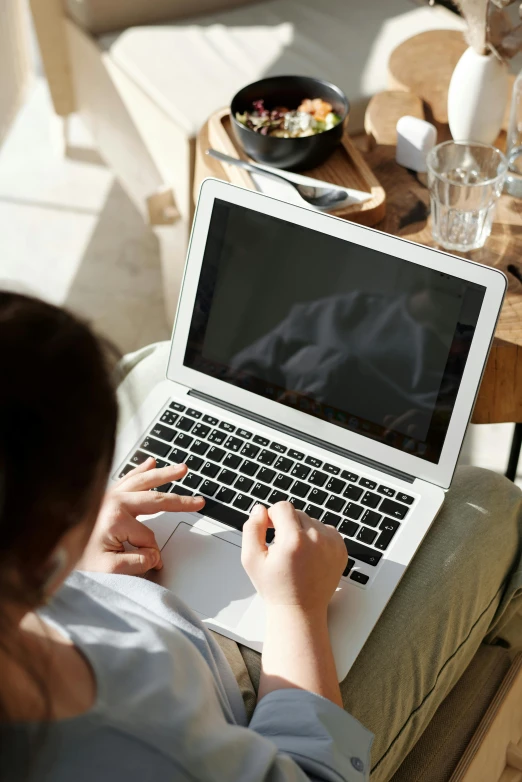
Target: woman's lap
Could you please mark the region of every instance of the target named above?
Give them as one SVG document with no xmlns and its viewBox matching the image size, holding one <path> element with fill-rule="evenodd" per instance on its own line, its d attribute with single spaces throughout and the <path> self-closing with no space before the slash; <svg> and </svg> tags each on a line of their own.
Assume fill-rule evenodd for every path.
<svg viewBox="0 0 522 782">
<path fill-rule="evenodd" d="M 464 671 L 484 638 L 490 643 L 497 636 L 522 638 L 522 621 L 512 618 L 522 601 L 522 566 L 519 560 L 519 543 L 522 530 L 522 493 L 512 483 L 493 473 L 477 468 L 459 468 L 440 513 L 342 686 L 344 706 L 376 735 L 372 755 L 373 768 L 372 781 L 386 782 L 417 741 L 438 707 Z M 119 391 L 122 410 L 121 424 L 125 424 L 134 409 L 165 374 L 169 343 L 160 343 L 154 350 L 146 349 L 124 359 L 124 370 L 129 372 Z M 234 642 L 222 638 L 222 644 L 242 687 L 248 704 L 252 707 L 259 677 L 260 655 L 245 647 L 240 647 L 241 657 Z"/>
</svg>

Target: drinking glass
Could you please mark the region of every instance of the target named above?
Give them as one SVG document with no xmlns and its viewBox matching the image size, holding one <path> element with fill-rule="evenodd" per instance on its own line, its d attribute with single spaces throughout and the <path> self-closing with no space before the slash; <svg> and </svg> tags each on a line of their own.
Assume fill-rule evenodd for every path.
<svg viewBox="0 0 522 782">
<path fill-rule="evenodd" d="M 438 145 L 431 150 L 427 158 L 428 184 L 430 191 L 433 239 L 445 249 L 464 252 L 482 247 L 490 234 L 497 201 L 501 193 L 507 169 L 507 159 L 498 149 L 490 145 L 464 141 L 460 142 L 448 141 Z"/>
</svg>

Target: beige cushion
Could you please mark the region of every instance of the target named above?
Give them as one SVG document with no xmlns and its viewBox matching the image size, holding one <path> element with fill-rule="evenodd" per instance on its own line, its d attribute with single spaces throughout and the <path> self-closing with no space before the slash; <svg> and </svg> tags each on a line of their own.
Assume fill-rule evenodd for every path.
<svg viewBox="0 0 522 782">
<path fill-rule="evenodd" d="M 243 5 L 254 0 L 64 0 L 67 14 L 82 27 L 94 35 L 99 35 L 137 25 L 151 24 L 203 14 Z"/>
<path fill-rule="evenodd" d="M 365 107 L 371 95 L 387 87 L 387 61 L 392 50 L 401 42 L 415 34 L 429 29 L 462 28 L 461 18 L 442 7 L 414 7 L 409 0 L 373 0 L 369 3 L 346 0 L 271 0 L 188 21 L 152 27 L 135 27 L 117 35 L 100 38 L 100 43 L 118 65 L 170 115 L 188 136 L 194 136 L 211 113 L 230 102 L 233 95 L 243 86 L 265 76 L 281 74 L 302 74 L 322 77 L 332 81 L 344 90 L 351 102 L 350 127 L 353 132 L 362 130 Z"/>
</svg>

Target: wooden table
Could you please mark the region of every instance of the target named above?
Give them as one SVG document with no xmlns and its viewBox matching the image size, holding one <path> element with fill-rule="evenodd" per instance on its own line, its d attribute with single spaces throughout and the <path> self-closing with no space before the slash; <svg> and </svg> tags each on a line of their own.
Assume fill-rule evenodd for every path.
<svg viewBox="0 0 522 782">
<path fill-rule="evenodd" d="M 465 254 L 472 260 L 501 269 L 508 277 L 509 287 L 497 327 L 494 341 L 472 418 L 473 423 L 522 422 L 522 202 L 503 194 L 500 201 L 492 233 L 484 248 Z M 396 164 L 394 143 L 368 144 L 367 138 L 363 136 L 353 139 L 364 153 L 367 161 L 387 193 L 387 212 L 385 217 L 375 228 L 429 246 L 434 246 L 429 215 L 429 192 L 413 174 Z M 195 195 L 204 177 L 210 176 L 227 180 L 225 172 L 220 163 L 204 154 L 209 145 L 206 125 L 199 134 L 196 149 L 195 174 Z M 514 461 L 520 449 L 520 443 L 513 442 L 511 472 L 517 467 Z M 522 426 L 517 426 L 517 437 L 522 438 Z M 449 132 L 441 128 L 442 136 Z"/>
</svg>

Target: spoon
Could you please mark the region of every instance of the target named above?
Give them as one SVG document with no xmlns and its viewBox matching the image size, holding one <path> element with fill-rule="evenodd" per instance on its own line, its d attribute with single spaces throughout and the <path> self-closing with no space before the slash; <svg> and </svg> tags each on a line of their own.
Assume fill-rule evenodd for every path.
<svg viewBox="0 0 522 782">
<path fill-rule="evenodd" d="M 207 149 L 206 154 L 222 162 L 236 166 L 255 174 L 260 174 L 281 180 L 293 186 L 304 201 L 317 208 L 330 209 L 345 203 L 348 199 L 356 203 L 361 203 L 371 198 L 371 194 L 366 192 L 332 186 L 328 187 L 320 181 L 312 178 L 280 171 L 267 166 L 260 165 L 232 157 L 214 149 Z"/>
</svg>

